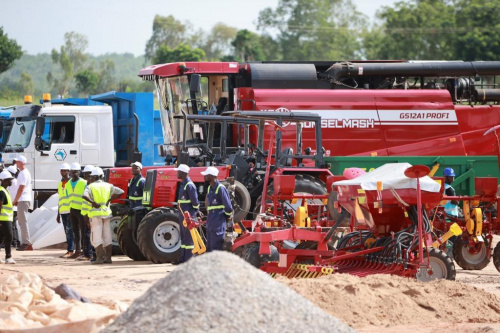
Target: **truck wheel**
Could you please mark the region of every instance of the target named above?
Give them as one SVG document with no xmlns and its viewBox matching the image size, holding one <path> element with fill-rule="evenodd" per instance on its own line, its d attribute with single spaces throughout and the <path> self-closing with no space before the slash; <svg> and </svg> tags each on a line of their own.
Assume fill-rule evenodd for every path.
<svg viewBox="0 0 500 333">
<path fill-rule="evenodd" d="M 235 181 L 234 186 L 234 198 L 231 198 L 235 201 L 233 202 L 234 216 L 234 222 L 236 223 L 244 219 L 248 213 L 250 209 L 251 203 L 251 199 L 250 194 L 248 190 L 241 182 Z"/>
<path fill-rule="evenodd" d="M 142 220 L 139 226 L 137 237 L 140 250 L 147 259 L 156 264 L 169 263 L 175 262 L 179 259 L 181 250 L 181 240 L 180 227 L 177 214 L 170 211 L 162 211 L 161 213 L 147 214 Z"/>
<path fill-rule="evenodd" d="M 326 185 L 322 181 L 310 175 L 295 175 L 295 187 L 294 192 L 297 193 L 320 194 L 327 194 Z M 256 201 L 255 206 L 253 211 L 254 213 L 254 219 L 260 211 L 261 201 L 261 196 L 259 196 Z M 272 196 L 274 191 L 273 190 L 272 182 L 268 187 L 268 196 Z"/>
<path fill-rule="evenodd" d="M 112 234 L 112 255 L 120 255 L 124 254 L 121 249 L 118 239 L 118 231 L 121 221 L 121 216 L 113 216 L 110 220 L 110 226 Z"/>
<path fill-rule="evenodd" d="M 499 272 L 500 272 L 500 241 L 496 246 L 494 250 L 493 257 L 493 261 L 494 265 Z"/>
<path fill-rule="evenodd" d="M 474 245 L 468 245 L 468 240 L 463 241 L 462 238 L 457 238 L 453 244 L 453 255 L 456 262 L 462 269 L 467 270 L 481 270 L 487 266 L 490 261 L 490 257 L 488 257 L 488 246 L 486 242 L 481 242 Z"/>
<path fill-rule="evenodd" d="M 123 251 L 123 253 L 133 260 L 136 261 L 145 261 L 147 260 L 140 250 L 137 241 L 135 232 L 128 227 L 127 223 L 128 215 L 126 215 L 121 221 L 120 225 L 118 229 L 118 235 L 117 235 L 121 250 Z"/>
<path fill-rule="evenodd" d="M 264 263 L 272 261 L 279 261 L 279 254 L 275 246 L 271 245 L 271 255 L 260 255 L 259 252 L 260 244 L 258 243 L 248 245 L 243 252 L 243 259 L 249 263 L 256 268 L 260 268 Z"/>
<path fill-rule="evenodd" d="M 426 282 L 441 279 L 451 280 L 455 280 L 456 270 L 453 261 L 443 251 L 436 249 L 432 248 L 429 252 L 430 268 L 432 273 L 425 270 L 421 271 L 416 274 L 416 279 L 421 282 Z"/>
</svg>

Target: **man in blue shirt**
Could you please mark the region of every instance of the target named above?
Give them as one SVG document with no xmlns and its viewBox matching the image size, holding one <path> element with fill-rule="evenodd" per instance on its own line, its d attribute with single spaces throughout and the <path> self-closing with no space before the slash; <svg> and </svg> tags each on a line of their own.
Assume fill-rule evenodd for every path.
<svg viewBox="0 0 500 333">
<path fill-rule="evenodd" d="M 207 252 L 223 249 L 225 233 L 228 226 L 231 228 L 233 227 L 232 216 L 233 209 L 228 191 L 217 179 L 219 170 L 214 167 L 208 167 L 205 171 L 200 173 L 204 176 L 205 181 L 210 184 L 206 197 L 206 205 L 208 214 L 206 223 L 207 233 Z"/>
<path fill-rule="evenodd" d="M 184 263 L 192 257 L 192 251 L 194 248 L 193 240 L 189 230 L 183 223 L 184 219 L 183 212 L 188 212 L 194 218 L 198 212 L 199 204 L 198 196 L 195 184 L 191 180 L 188 176 L 190 169 L 186 164 L 181 164 L 176 168 L 173 169 L 177 171 L 177 176 L 181 181 L 178 198 L 179 218 L 181 226 L 181 256 L 178 263 Z"/>
</svg>

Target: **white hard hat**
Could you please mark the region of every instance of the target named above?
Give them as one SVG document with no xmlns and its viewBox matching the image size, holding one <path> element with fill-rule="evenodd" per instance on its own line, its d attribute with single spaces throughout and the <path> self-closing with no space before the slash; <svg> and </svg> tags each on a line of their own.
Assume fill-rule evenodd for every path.
<svg viewBox="0 0 500 333">
<path fill-rule="evenodd" d="M 176 171 L 180 171 L 185 173 L 189 173 L 190 169 L 186 164 L 181 164 L 176 168 L 173 169 Z"/>
<path fill-rule="evenodd" d="M 13 177 L 11 173 L 9 171 L 5 170 L 0 173 L 0 180 L 11 179 L 13 179 Z"/>
<path fill-rule="evenodd" d="M 219 170 L 217 168 L 213 167 L 209 167 L 203 172 L 200 173 L 203 175 L 212 175 L 216 177 L 218 176 Z"/>
<path fill-rule="evenodd" d="M 91 175 L 92 176 L 103 176 L 104 174 L 104 173 L 101 167 L 96 167 L 92 170 Z"/>
<path fill-rule="evenodd" d="M 8 171 L 13 175 L 14 175 L 18 172 L 18 168 L 14 165 L 12 165 L 8 167 L 7 170 Z"/>
<path fill-rule="evenodd" d="M 22 162 L 24 164 L 28 163 L 27 162 L 27 160 L 25 156 L 21 155 L 20 155 L 16 157 L 12 160 Z"/>
<path fill-rule="evenodd" d="M 70 170 L 71 168 L 71 167 L 68 163 L 64 163 L 60 165 L 60 170 Z"/>
<path fill-rule="evenodd" d="M 75 170 L 80 171 L 81 171 L 81 165 L 79 163 L 75 162 L 73 163 L 71 163 L 70 168 L 70 170 L 75 171 Z"/>
<path fill-rule="evenodd" d="M 91 165 L 86 165 L 83 170 L 83 173 L 90 172 L 92 172 L 95 168 L 95 166 Z"/>
<path fill-rule="evenodd" d="M 133 167 L 131 166 L 136 166 L 140 168 L 141 170 L 143 167 L 143 165 L 139 162 L 136 161 L 136 162 L 131 163 L 130 166 Z"/>
</svg>

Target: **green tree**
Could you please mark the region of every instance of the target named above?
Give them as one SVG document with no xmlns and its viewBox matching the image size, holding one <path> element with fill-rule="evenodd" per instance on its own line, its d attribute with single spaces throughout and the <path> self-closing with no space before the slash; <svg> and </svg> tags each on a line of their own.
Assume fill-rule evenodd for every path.
<svg viewBox="0 0 500 333">
<path fill-rule="evenodd" d="M 20 59 L 23 53 L 20 45 L 13 39 L 9 39 L 7 35 L 3 32 L 3 27 L 0 27 L 0 73 L 4 72 L 11 68 L 15 60 Z"/>
<path fill-rule="evenodd" d="M 232 43 L 235 50 L 235 59 L 245 62 L 248 61 L 258 61 L 265 60 L 264 52 L 261 47 L 261 37 L 257 34 L 245 29 L 238 31 L 235 38 Z"/>
<path fill-rule="evenodd" d="M 467 0 L 458 0 L 454 7 L 456 12 L 456 21 L 458 26 L 455 38 L 455 52 L 457 59 L 470 61 L 477 60 L 497 60 L 500 53 L 500 41 L 498 38 L 500 31 L 500 0 L 489 1 Z"/>
<path fill-rule="evenodd" d="M 20 95 L 33 95 L 34 93 L 34 82 L 32 76 L 27 73 L 23 71 L 22 72 L 19 81 L 18 87 L 19 86 L 18 90 Z"/>
<path fill-rule="evenodd" d="M 189 23 L 185 24 L 177 20 L 171 15 L 167 17 L 156 15 L 153 22 L 153 34 L 147 42 L 145 52 L 145 57 L 149 60 L 154 58 L 158 49 L 163 45 L 165 45 L 172 49 L 174 49 L 182 43 L 190 42 L 187 32 L 190 27 Z"/>
<path fill-rule="evenodd" d="M 74 78 L 74 74 L 81 70 L 87 58 L 85 51 L 88 45 L 88 41 L 85 36 L 74 32 L 65 33 L 65 44 L 61 46 L 59 52 L 55 49 L 53 49 L 51 54 L 53 63 L 58 64 L 60 67 L 61 71 L 59 75 L 55 75 L 50 72 L 47 75 L 47 80 L 53 87 L 59 95 L 63 96 L 68 93 Z"/>
<path fill-rule="evenodd" d="M 79 72 L 75 75 L 76 87 L 80 94 L 85 96 L 89 94 L 95 93 L 96 90 L 99 83 L 99 76 L 96 72 L 89 68 Z"/>
<path fill-rule="evenodd" d="M 262 34 L 268 36 L 276 36 L 274 39 L 279 46 L 283 59 L 298 60 L 327 60 L 356 58 L 360 49 L 360 32 L 366 24 L 366 17 L 357 11 L 351 0 L 280 0 L 276 9 L 267 8 L 260 12 L 258 20 L 258 27 Z"/>
<path fill-rule="evenodd" d="M 205 42 L 200 45 L 200 48 L 204 50 L 207 59 L 209 60 L 218 61 L 224 56 L 232 54 L 233 49 L 232 42 L 235 37 L 237 33 L 237 29 L 233 27 L 228 26 L 222 23 L 217 23 L 211 30 L 207 37 Z"/>
<path fill-rule="evenodd" d="M 457 36 L 457 30 L 455 26 L 455 15 L 452 4 L 445 0 L 413 0 L 397 2 L 393 7 L 384 7 L 376 15 L 383 22 L 364 35 L 364 54 L 369 59 L 386 59 L 445 60 L 454 58 L 454 47 Z"/>
<path fill-rule="evenodd" d="M 205 58 L 205 53 L 202 49 L 196 48 L 192 48 L 185 44 L 181 44 L 173 49 L 166 45 L 161 45 L 156 52 L 153 58 L 153 63 L 158 64 L 165 63 L 169 63 L 181 61 L 200 61 Z"/>
<path fill-rule="evenodd" d="M 109 59 L 105 59 L 100 61 L 99 66 L 99 71 L 98 75 L 99 77 L 99 81 L 97 91 L 101 93 L 112 90 L 114 89 L 116 84 L 114 76 L 115 70 L 115 65 L 113 61 Z"/>
</svg>

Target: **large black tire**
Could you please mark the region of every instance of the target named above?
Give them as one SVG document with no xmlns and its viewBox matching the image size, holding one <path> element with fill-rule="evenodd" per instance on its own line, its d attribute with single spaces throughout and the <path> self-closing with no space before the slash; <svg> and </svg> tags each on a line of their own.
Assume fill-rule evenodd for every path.
<svg viewBox="0 0 500 333">
<path fill-rule="evenodd" d="M 155 210 L 144 217 L 139 225 L 137 238 L 139 247 L 143 255 L 150 261 L 156 264 L 171 263 L 178 261 L 181 253 L 181 242 L 180 225 L 178 220 L 178 216 L 175 212 L 168 210 Z"/>
<path fill-rule="evenodd" d="M 233 201 L 234 217 L 234 222 L 236 223 L 244 219 L 248 213 L 250 209 L 251 205 L 251 199 L 250 194 L 248 190 L 241 182 L 235 181 L 234 186 L 234 196 Z"/>
<path fill-rule="evenodd" d="M 493 255 L 493 261 L 494 265 L 499 272 L 500 272 L 500 242 L 498 242 L 494 250 Z"/>
<path fill-rule="evenodd" d="M 481 270 L 487 266 L 490 261 L 490 257 L 488 255 L 488 244 L 485 242 L 478 243 L 479 250 L 474 254 L 471 253 L 467 244 L 466 241 L 462 241 L 462 238 L 458 237 L 453 244 L 453 256 L 455 261 L 462 269 L 467 270 Z M 486 239 L 486 237 L 483 238 Z"/>
<path fill-rule="evenodd" d="M 321 181 L 321 180 L 310 175 L 300 175 L 296 174 L 295 177 L 295 187 L 294 192 L 297 193 L 320 194 L 326 194 L 327 192 L 325 183 Z M 261 196 L 259 196 L 256 201 L 253 211 L 255 217 L 260 212 L 261 200 Z M 271 182 L 268 187 L 268 196 L 272 196 L 273 192 L 273 186 Z"/>
<path fill-rule="evenodd" d="M 259 243 L 254 243 L 248 245 L 243 251 L 243 259 L 249 263 L 254 267 L 259 268 L 265 263 L 271 261 L 279 261 L 279 254 L 275 246 L 271 245 L 271 255 L 260 255 L 259 250 L 260 246 Z"/>
<path fill-rule="evenodd" d="M 124 254 L 135 261 L 145 261 L 147 260 L 140 250 L 137 241 L 136 236 L 136 232 L 128 227 L 127 222 L 128 216 L 125 216 L 122 220 L 120 226 L 118 230 L 118 240 L 121 248 Z"/>
<path fill-rule="evenodd" d="M 423 270 L 416 274 L 416 278 L 418 281 L 425 282 L 442 279 L 451 280 L 455 280 L 456 274 L 456 270 L 453 262 L 442 250 L 432 248 L 429 252 L 430 266 L 432 272 L 431 276 L 427 271 Z"/>
</svg>

